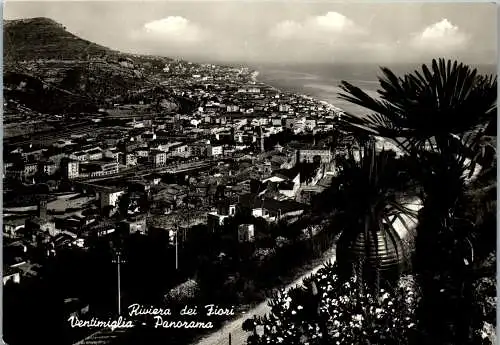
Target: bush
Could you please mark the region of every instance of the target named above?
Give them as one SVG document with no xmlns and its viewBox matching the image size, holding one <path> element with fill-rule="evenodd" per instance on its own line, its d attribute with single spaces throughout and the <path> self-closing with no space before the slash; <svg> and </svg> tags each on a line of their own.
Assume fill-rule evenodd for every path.
<svg viewBox="0 0 500 345">
<path fill-rule="evenodd" d="M 195 298 L 199 291 L 198 283 L 194 279 L 190 279 L 170 290 L 166 295 L 165 300 L 166 303 L 175 302 L 183 302 L 188 301 Z"/>
<path fill-rule="evenodd" d="M 255 317 L 244 322 L 243 329 L 254 333 L 248 338 L 248 345 L 281 344 L 406 344 L 416 326 L 415 311 L 418 295 L 414 280 L 410 277 L 404 277 L 392 291 L 380 290 L 379 294 L 370 293 L 370 289 L 354 277 L 344 283 L 338 279 L 335 265 L 325 265 L 318 273 L 303 281 L 308 288 L 295 288 L 286 293 L 283 289 L 273 297 L 270 303 L 271 313 L 263 317 Z"/>
</svg>

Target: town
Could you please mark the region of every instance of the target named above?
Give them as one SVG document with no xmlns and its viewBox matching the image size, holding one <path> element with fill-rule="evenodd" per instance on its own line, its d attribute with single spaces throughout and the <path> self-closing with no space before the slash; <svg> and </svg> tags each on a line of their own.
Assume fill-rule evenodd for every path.
<svg viewBox="0 0 500 345">
<path fill-rule="evenodd" d="M 241 203 L 258 194 L 258 202 L 250 206 L 253 214 L 274 222 L 301 211 L 301 203 L 312 193 L 317 192 L 333 172 L 334 152 L 330 141 L 315 138 L 329 138 L 341 113 L 338 109 L 307 97 L 284 93 L 255 81 L 248 70 L 178 62 L 163 68 L 175 93 L 195 101 L 199 106 L 191 113 L 182 114 L 166 111 L 162 114 L 143 115 L 144 100 L 138 100 L 137 104 L 114 104 L 113 109 L 100 109 L 100 114 L 89 119 L 95 124 L 73 134 L 70 129 L 50 138 L 22 144 L 8 143 L 4 149 L 4 186 L 6 193 L 4 211 L 6 234 L 14 239 L 27 232 L 44 233 L 50 241 L 84 247 L 86 238 L 100 226 L 95 216 L 110 218 L 118 212 L 119 201 L 126 195 L 136 198 L 141 194 L 150 202 L 149 216 L 131 202 L 127 214 L 127 223 L 132 232 L 146 233 L 146 222 L 161 219 L 163 226 L 176 217 L 188 199 L 203 204 L 194 220 L 220 225 L 224 218 L 233 214 L 236 206 L 227 211 L 217 208 L 214 202 L 216 192 L 224 188 L 224 195 L 238 197 Z M 301 176 L 297 165 L 318 163 L 306 176 Z M 185 180 L 180 183 L 172 183 L 182 173 Z M 32 212 L 38 210 L 35 218 L 21 216 Z M 114 125 L 100 125 L 111 118 Z"/>
<path fill-rule="evenodd" d="M 4 282 L 20 284 L 35 277 L 41 269 L 70 252 L 87 253 L 96 249 L 96 243 L 104 243 L 128 236 L 162 239 L 175 254 L 161 264 L 172 267 L 177 277 L 162 285 L 166 288 L 176 282 L 182 287 L 192 282 L 191 273 L 200 269 L 186 256 L 202 254 L 191 248 L 204 236 L 197 236 L 200 226 L 212 234 L 231 233 L 237 243 L 255 245 L 254 252 L 263 261 L 286 243 L 315 235 L 319 227 L 310 220 L 311 200 L 328 188 L 335 171 L 335 156 L 347 153 L 349 137 L 337 128 L 337 122 L 342 113 L 340 109 L 307 96 L 280 91 L 257 80 L 257 72 L 248 69 L 174 60 L 165 64 L 156 78 L 175 95 L 195 105 L 184 109 L 166 100 L 143 97 L 145 90 L 125 102 L 109 104 L 109 108 L 101 108 L 94 114 L 82 114 L 77 118 L 62 113 L 55 121 L 72 124 L 67 129 L 31 131 L 29 135 L 7 137 L 4 147 Z M 67 296 L 65 311 L 71 315 L 94 309 L 83 296 Z M 110 289 L 116 294 L 116 288 L 112 277 Z M 123 66 L 136 67 L 128 59 Z M 113 302 L 103 313 L 115 309 Z M 294 224 L 298 231 L 285 230 Z M 119 249 L 113 251 L 114 263 Z M 269 229 L 274 229 L 270 242 Z M 228 255 L 221 250 L 217 255 Z"/>
<path fill-rule="evenodd" d="M 4 19 L 2 204 L 3 240 L 3 340 L 10 345 L 52 344 L 57 345 L 157 345 L 492 344 L 496 343 L 497 105 L 497 66 L 494 46 L 482 26 L 496 28 L 494 10 L 468 5 L 464 12 L 426 5 L 419 11 L 407 5 L 370 6 L 349 4 L 232 2 L 195 3 L 171 2 L 59 2 L 39 4 L 8 2 Z M 469 26 L 473 14 L 482 21 Z"/>
</svg>

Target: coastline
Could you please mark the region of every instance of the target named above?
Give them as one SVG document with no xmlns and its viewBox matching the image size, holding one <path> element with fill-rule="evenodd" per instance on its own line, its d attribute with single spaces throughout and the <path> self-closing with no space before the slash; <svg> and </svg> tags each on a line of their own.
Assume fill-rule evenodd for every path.
<svg viewBox="0 0 500 345">
<path fill-rule="evenodd" d="M 253 83 L 265 85 L 273 90 L 285 93 L 290 93 L 304 99 L 316 102 L 326 107 L 328 111 L 333 111 L 335 114 L 340 116 L 345 114 L 345 111 L 341 108 L 335 105 L 328 101 L 320 99 L 316 97 L 301 93 L 293 92 L 284 90 L 280 88 L 274 86 L 269 83 L 259 79 L 259 75 L 261 75 L 261 72 L 257 70 L 253 70 L 251 74 L 251 79 Z"/>
</svg>

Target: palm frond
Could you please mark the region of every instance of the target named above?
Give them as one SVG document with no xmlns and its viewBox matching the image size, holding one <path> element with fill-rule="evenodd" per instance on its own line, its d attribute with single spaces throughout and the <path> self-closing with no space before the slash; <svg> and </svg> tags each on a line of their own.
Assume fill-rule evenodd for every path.
<svg viewBox="0 0 500 345">
<path fill-rule="evenodd" d="M 336 196 L 339 205 L 348 216 L 350 224 L 345 227 L 358 227 L 360 220 L 364 221 L 366 215 L 370 214 L 371 223 L 376 222 L 375 218 L 379 219 L 384 214 L 394 211 L 408 211 L 403 208 L 391 207 L 397 203 L 397 196 L 405 194 L 410 188 L 412 182 L 408 175 L 403 173 L 404 163 L 395 158 L 393 154 L 388 151 L 376 152 L 374 142 L 369 142 L 360 147 L 357 157 L 352 151 L 345 159 L 339 161 L 339 173 L 334 186 L 341 186 Z"/>
<path fill-rule="evenodd" d="M 379 79 L 380 89 L 377 91 L 381 99 L 375 99 L 359 88 L 343 80 L 340 86 L 342 91 L 339 95 L 340 98 L 367 109 L 368 113 L 364 116 L 347 115 L 343 121 L 343 126 L 356 128 L 356 132 L 363 131 L 370 135 L 376 135 L 392 139 L 402 137 L 415 139 L 412 144 L 417 146 L 411 149 L 421 149 L 425 142 L 430 139 L 435 139 L 441 151 L 450 151 L 449 142 L 447 138 L 450 134 L 461 135 L 478 125 L 489 123 L 495 120 L 496 113 L 497 83 L 497 78 L 492 76 L 478 75 L 477 70 L 456 61 L 433 60 L 430 66 L 422 65 L 421 71 L 416 70 L 401 77 L 397 77 L 389 68 L 381 67 L 382 75 Z M 461 146 L 454 144 L 454 149 L 462 150 Z M 409 147 L 405 145 L 402 149 L 407 152 Z"/>
</svg>

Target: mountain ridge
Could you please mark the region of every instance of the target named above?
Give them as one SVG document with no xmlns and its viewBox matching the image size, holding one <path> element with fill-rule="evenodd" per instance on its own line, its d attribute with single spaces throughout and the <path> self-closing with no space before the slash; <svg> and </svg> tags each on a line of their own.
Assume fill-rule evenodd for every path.
<svg viewBox="0 0 500 345">
<path fill-rule="evenodd" d="M 49 114 L 67 112 L 66 104 L 71 105 L 71 112 L 91 112 L 118 102 L 122 99 L 127 99 L 130 94 L 148 93 L 147 98 L 165 99 L 176 105 L 169 108 L 182 111 L 185 105 L 190 106 L 185 99 L 176 98 L 165 88 L 161 86 L 158 80 L 165 65 L 172 61 L 170 58 L 122 53 L 83 39 L 67 31 L 64 25 L 44 16 L 24 19 L 4 20 L 4 96 L 7 101 L 7 110 L 14 111 L 17 106 L 27 107 L 35 112 Z"/>
<path fill-rule="evenodd" d="M 69 32 L 64 25 L 46 17 L 35 17 L 26 19 L 4 20 L 4 58 L 7 64 L 12 60 L 30 60 L 38 58 L 50 59 L 73 58 L 80 58 L 87 55 L 94 56 L 100 56 L 111 53 L 119 53 L 108 48 L 83 39 Z M 23 45 L 18 43 L 23 41 Z"/>
</svg>

